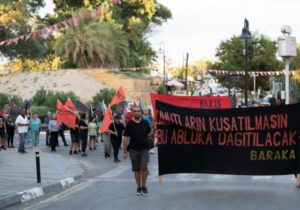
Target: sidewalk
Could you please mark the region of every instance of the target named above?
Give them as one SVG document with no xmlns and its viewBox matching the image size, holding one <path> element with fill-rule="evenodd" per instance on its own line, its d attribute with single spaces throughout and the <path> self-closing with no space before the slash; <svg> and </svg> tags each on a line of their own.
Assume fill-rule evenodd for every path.
<svg viewBox="0 0 300 210">
<path fill-rule="evenodd" d="M 10 148 L 0 151 L 0 209 L 10 205 L 25 201 L 51 193 L 57 192 L 73 183 L 77 180 L 80 179 L 84 172 L 77 160 L 56 153 L 51 153 L 50 150 L 45 147 L 44 143 L 45 135 L 41 134 L 40 138 L 41 144 L 40 155 L 41 177 L 41 183 L 37 184 L 36 163 L 35 153 L 30 144 L 26 144 L 26 154 L 21 154 L 17 152 L 17 144 L 15 144 L 15 148 Z M 66 147 L 59 146 L 58 150 L 69 151 Z M 18 143 L 18 135 L 16 135 L 14 142 Z M 69 136 L 66 136 L 67 142 L 70 141 Z"/>
</svg>

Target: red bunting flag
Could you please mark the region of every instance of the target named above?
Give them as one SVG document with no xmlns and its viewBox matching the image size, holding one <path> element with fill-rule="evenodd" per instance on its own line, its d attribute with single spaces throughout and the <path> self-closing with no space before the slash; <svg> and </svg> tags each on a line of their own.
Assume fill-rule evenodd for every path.
<svg viewBox="0 0 300 210">
<path fill-rule="evenodd" d="M 119 87 L 119 88 L 115 94 L 109 106 L 111 107 L 112 106 L 115 104 L 116 104 L 120 102 L 125 101 L 125 96 L 124 91 L 122 87 Z"/>
</svg>

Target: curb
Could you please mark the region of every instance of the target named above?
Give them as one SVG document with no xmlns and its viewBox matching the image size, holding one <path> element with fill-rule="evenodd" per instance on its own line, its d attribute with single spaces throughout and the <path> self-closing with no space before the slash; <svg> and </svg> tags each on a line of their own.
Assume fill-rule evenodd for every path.
<svg viewBox="0 0 300 210">
<path fill-rule="evenodd" d="M 36 198 L 53 193 L 58 192 L 73 184 L 78 181 L 83 177 L 82 175 L 78 175 L 78 176 L 68 178 L 61 180 L 57 183 L 52 184 L 41 187 L 37 187 L 24 191 L 1 198 L 0 199 L 0 209 L 16 204 L 26 202 L 35 198 Z"/>
</svg>

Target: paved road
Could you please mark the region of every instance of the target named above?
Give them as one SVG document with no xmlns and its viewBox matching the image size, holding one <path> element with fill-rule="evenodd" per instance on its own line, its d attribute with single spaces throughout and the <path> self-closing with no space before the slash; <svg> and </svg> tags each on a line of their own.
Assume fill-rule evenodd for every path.
<svg viewBox="0 0 300 210">
<path fill-rule="evenodd" d="M 104 209 L 108 210 L 121 209 L 131 209 L 129 210 L 141 209 L 145 210 L 149 209 L 153 210 L 168 209 L 176 210 L 203 209 L 252 209 L 299 209 L 300 203 L 300 190 L 295 189 L 295 181 L 293 176 L 240 176 L 224 175 L 202 174 L 177 174 L 164 176 L 162 186 L 159 187 L 157 173 L 157 155 L 151 155 L 151 161 L 149 167 L 150 175 L 148 183 L 149 196 L 135 196 L 136 189 L 128 159 L 117 164 L 110 159 L 105 159 L 103 153 L 103 144 L 100 143 L 97 151 L 90 151 L 88 157 L 84 158 L 77 156 L 72 156 L 80 161 L 85 170 L 85 176 L 82 182 L 61 193 L 51 197 L 33 201 L 9 208 L 10 210 L 21 209 L 55 209 L 59 210 L 72 209 Z M 64 152 L 61 148 L 59 154 L 68 156 L 66 148 Z"/>
</svg>

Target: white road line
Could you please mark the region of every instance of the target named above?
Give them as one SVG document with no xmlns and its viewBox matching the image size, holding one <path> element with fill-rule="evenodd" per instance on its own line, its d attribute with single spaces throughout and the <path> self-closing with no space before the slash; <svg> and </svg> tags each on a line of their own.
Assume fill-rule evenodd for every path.
<svg viewBox="0 0 300 210">
<path fill-rule="evenodd" d="M 176 178 L 179 180 L 190 180 L 196 176 L 193 174 L 186 173 L 182 173 L 177 175 L 176 174 Z"/>
<path fill-rule="evenodd" d="M 272 178 L 272 176 L 253 176 L 252 179 L 255 180 L 268 180 Z"/>
<path fill-rule="evenodd" d="M 216 174 L 218 175 L 213 175 L 213 178 L 216 179 L 224 179 L 233 178 L 233 175 L 226 175 Z"/>
<path fill-rule="evenodd" d="M 121 174 L 131 168 L 129 167 L 131 166 L 118 166 L 118 167 L 111 170 L 99 176 L 96 177 L 99 178 L 110 178 L 115 177 Z"/>
</svg>

